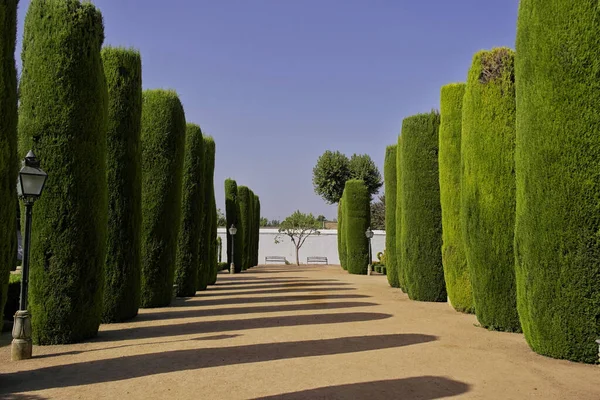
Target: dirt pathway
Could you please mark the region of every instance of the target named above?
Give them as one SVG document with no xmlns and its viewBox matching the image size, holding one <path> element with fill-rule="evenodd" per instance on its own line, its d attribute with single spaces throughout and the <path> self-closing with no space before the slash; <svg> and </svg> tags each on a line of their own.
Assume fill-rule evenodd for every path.
<svg viewBox="0 0 600 400">
<path fill-rule="evenodd" d="M 456 313 L 446 304 L 412 302 L 398 290 L 390 289 L 384 276 L 350 276 L 337 267 L 263 266 L 235 276 L 220 275 L 217 285 L 193 298 L 176 300 L 171 308 L 143 310 L 131 323 L 103 325 L 97 339 L 78 345 L 34 347 L 34 359 L 16 363 L 10 362 L 10 333 L 0 336 L 0 399 L 255 399 L 436 399 L 448 397 L 479 399 L 600 399 L 600 367 L 555 360 L 536 355 L 528 347 L 522 335 L 492 332 L 477 327 L 475 316 Z"/>
</svg>

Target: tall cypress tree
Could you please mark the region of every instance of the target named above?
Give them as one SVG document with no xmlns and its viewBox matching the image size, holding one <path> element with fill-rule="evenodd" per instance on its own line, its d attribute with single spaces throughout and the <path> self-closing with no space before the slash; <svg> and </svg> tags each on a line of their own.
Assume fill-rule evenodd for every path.
<svg viewBox="0 0 600 400">
<path fill-rule="evenodd" d="M 368 248 L 369 244 L 365 234 L 370 225 L 370 196 L 364 181 L 351 179 L 346 182 L 343 197 L 343 203 L 345 208 L 344 221 L 344 227 L 346 242 L 347 271 L 352 274 L 366 274 L 369 262 L 368 257 Z"/>
<path fill-rule="evenodd" d="M 404 274 L 407 293 L 412 300 L 445 302 L 447 298 L 441 256 L 441 212 L 439 186 L 438 154 L 439 114 L 434 111 L 430 113 L 416 115 L 405 119 L 402 126 L 402 152 L 400 169 L 402 174 L 402 185 L 400 197 L 402 214 L 401 241 L 401 263 Z"/>
<path fill-rule="evenodd" d="M 399 287 L 407 294 L 406 276 L 402 261 L 403 248 L 402 237 L 403 216 L 402 209 L 402 169 L 403 139 L 401 134 L 398 138 L 396 154 L 396 206 L 395 215 L 396 223 L 395 221 L 396 233 L 395 231 L 396 239 L 396 265 Z"/>
<path fill-rule="evenodd" d="M 181 220 L 182 182 L 185 147 L 186 124 L 184 111 L 178 96 L 174 91 L 158 90 L 146 90 L 143 94 L 142 123 L 142 211 L 143 215 L 142 232 L 142 242 L 141 307 L 161 307 L 168 306 L 172 299 L 178 236 Z"/>
<path fill-rule="evenodd" d="M 36 154 L 48 176 L 43 196 L 36 202 L 31 239 L 31 265 L 29 307 L 32 316 L 33 340 L 39 344 L 62 344 L 76 342 L 95 336 L 102 318 L 107 222 L 106 136 L 107 132 L 108 93 L 100 52 L 104 37 L 102 14 L 90 3 L 81 3 L 77 0 L 32 0 L 26 16 L 22 58 L 23 66 L 20 88 L 19 152 L 23 155 L 31 148 Z"/>
<path fill-rule="evenodd" d="M 198 283 L 197 290 L 206 290 L 212 275 L 211 260 L 214 251 L 212 231 L 212 225 L 213 213 L 210 211 L 214 203 L 214 179 L 215 151 L 216 149 L 214 139 L 210 136 L 204 136 L 204 143 L 205 158 L 204 169 L 204 202 L 202 214 L 202 220 L 200 240 L 200 253 Z"/>
<path fill-rule="evenodd" d="M 392 145 L 387 147 L 385 156 L 384 165 L 385 201 L 386 248 L 386 272 L 389 285 L 396 288 L 399 287 L 398 273 L 396 257 L 396 190 L 397 180 L 396 171 L 397 145 Z"/>
<path fill-rule="evenodd" d="M 467 83 L 463 104 L 461 150 L 461 227 L 470 276 L 476 315 L 481 325 L 486 328 L 514 332 L 521 331 L 516 304 L 516 290 L 513 243 L 514 236 L 516 198 L 515 163 L 514 158 L 516 105 L 515 101 L 514 52 L 506 48 L 499 48 L 491 51 L 481 51 L 474 56 Z"/>
<path fill-rule="evenodd" d="M 598 361 L 598 347 L 594 341 L 600 337 L 600 182 L 600 130 L 598 64 L 600 53 L 600 31 L 597 2 L 558 0 L 522 0 L 520 4 L 516 47 L 516 215 L 515 246 L 518 311 L 525 338 L 534 351 L 553 357 L 591 363 Z"/>
<path fill-rule="evenodd" d="M 238 186 L 239 223 L 237 235 L 240 235 L 241 239 L 241 247 L 238 247 L 238 250 L 241 254 L 242 270 L 246 270 L 248 267 L 248 257 L 249 235 L 250 234 L 248 222 L 249 204 L 250 190 L 245 186 Z"/>
<path fill-rule="evenodd" d="M 466 86 L 464 83 L 447 85 L 441 88 L 441 106 L 439 140 L 439 173 L 440 195 L 442 211 L 442 259 L 448 296 L 452 305 L 456 310 L 466 312 L 473 312 L 473 300 L 468 266 L 462 237 L 460 215 L 460 183 L 462 112 L 463 100 Z"/>
<path fill-rule="evenodd" d="M 8 0 L 0 3 L 0 122 L 0 204 L 3 204 L 0 208 L 0 331 L 2 330 L 3 312 L 7 293 L 9 272 L 16 262 L 16 194 L 15 183 L 17 179 L 17 76 L 15 66 L 16 18 L 18 0 Z"/>
<path fill-rule="evenodd" d="M 224 181 L 225 199 L 225 206 L 227 226 L 226 227 L 226 236 L 227 240 L 226 244 L 227 254 L 227 262 L 229 267 L 232 262 L 232 249 L 234 252 L 234 256 L 236 251 L 235 247 L 232 247 L 232 237 L 229 232 L 232 225 L 237 226 L 239 225 L 237 215 L 237 184 L 235 180 L 229 178 Z M 237 243 L 233 244 L 237 246 Z M 236 260 L 235 264 L 237 264 Z"/>
<path fill-rule="evenodd" d="M 194 124 L 187 124 L 186 131 L 186 144 L 183 175 L 181 225 L 178 240 L 177 255 L 175 269 L 175 282 L 177 286 L 177 296 L 194 296 L 196 290 L 198 267 L 200 256 L 199 252 L 201 229 L 201 225 L 204 197 L 204 141 L 200 127 Z"/>
<path fill-rule="evenodd" d="M 260 228 L 260 198 L 256 194 L 255 198 L 254 211 L 254 220 L 255 228 L 254 253 L 253 266 L 257 266 L 259 262 L 259 258 Z"/>
<path fill-rule="evenodd" d="M 344 197 L 342 194 L 342 197 L 338 203 L 338 206 L 337 221 L 338 219 L 337 230 L 338 254 L 340 262 L 341 267 L 345 270 L 347 270 L 346 259 L 346 248 L 345 233 L 343 224 L 344 210 Z"/>
<path fill-rule="evenodd" d="M 108 47 L 103 49 L 101 54 L 108 87 L 107 177 L 108 185 L 108 230 L 105 275 L 106 286 L 104 295 L 103 322 L 119 322 L 132 318 L 137 315 L 140 302 L 141 244 L 140 239 L 142 217 L 141 212 L 141 148 L 140 144 L 142 99 L 142 82 L 141 59 L 139 52 L 132 50 Z"/>
</svg>

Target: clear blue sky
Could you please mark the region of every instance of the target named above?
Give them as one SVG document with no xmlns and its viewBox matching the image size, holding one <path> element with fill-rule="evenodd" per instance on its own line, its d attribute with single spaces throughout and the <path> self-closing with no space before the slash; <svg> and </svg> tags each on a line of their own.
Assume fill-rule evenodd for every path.
<svg viewBox="0 0 600 400">
<path fill-rule="evenodd" d="M 94 0 L 104 15 L 106 39 L 105 44 L 138 48 L 143 56 L 143 88 L 174 88 L 182 98 L 188 121 L 198 123 L 204 132 L 214 136 L 217 146 L 215 185 L 218 207 L 224 209 L 223 181 L 228 176 L 253 189 L 261 198 L 263 217 L 283 219 L 296 209 L 335 219 L 337 210 L 313 193 L 312 169 L 319 155 L 326 150 L 339 150 L 347 154 L 368 153 L 382 171 L 385 146 L 396 142 L 403 118 L 439 107 L 439 91 L 443 84 L 465 80 L 472 56 L 478 50 L 501 46 L 514 47 L 518 0 L 139 0 Z M 18 59 L 25 13 L 30 1 L 20 0 Z"/>
</svg>

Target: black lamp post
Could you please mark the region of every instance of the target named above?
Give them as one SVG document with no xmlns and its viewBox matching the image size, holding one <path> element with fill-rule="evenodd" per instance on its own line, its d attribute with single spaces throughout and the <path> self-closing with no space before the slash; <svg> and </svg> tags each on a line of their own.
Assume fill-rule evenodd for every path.
<svg viewBox="0 0 600 400">
<path fill-rule="evenodd" d="M 26 210 L 25 217 L 25 233 L 23 249 L 22 272 L 19 309 L 14 316 L 14 322 L 12 334 L 13 338 L 11 349 L 11 357 L 13 361 L 31 358 L 32 354 L 31 324 L 30 315 L 27 310 L 29 270 L 32 217 L 32 209 L 34 202 L 41 196 L 48 175 L 40 168 L 40 163 L 37 159 L 34 153 L 30 150 L 23 161 L 21 170 L 19 172 L 17 186 L 17 191 L 19 198 L 23 201 Z"/>
<path fill-rule="evenodd" d="M 229 229 L 229 232 L 231 236 L 231 259 L 230 270 L 230 274 L 234 274 L 235 273 L 234 252 L 234 246 L 235 236 L 237 232 L 237 229 L 233 223 Z"/>
<path fill-rule="evenodd" d="M 372 237 L 373 239 L 374 234 L 370 227 L 368 227 L 365 233 L 366 238 L 367 237 L 369 245 L 368 252 L 368 264 L 367 275 L 371 275 L 372 271 L 372 263 L 371 242 Z"/>
</svg>

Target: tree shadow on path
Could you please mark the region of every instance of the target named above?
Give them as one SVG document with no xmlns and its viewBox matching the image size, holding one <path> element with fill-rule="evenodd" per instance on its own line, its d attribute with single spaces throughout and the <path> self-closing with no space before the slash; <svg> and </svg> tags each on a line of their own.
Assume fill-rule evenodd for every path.
<svg viewBox="0 0 600 400">
<path fill-rule="evenodd" d="M 438 339 L 434 336 L 418 334 L 388 334 L 386 335 L 364 336 L 302 341 L 260 344 L 219 348 L 196 349 L 144 354 L 47 367 L 29 371 L 22 371 L 0 375 L 0 394 L 41 390 L 53 388 L 85 385 L 116 381 L 172 372 L 223 366 L 307 357 L 334 355 L 393 348 L 430 342 Z"/>
<path fill-rule="evenodd" d="M 286 281 L 270 282 L 265 282 L 257 283 L 253 282 L 251 286 L 244 285 L 240 287 L 230 287 L 230 285 L 223 285 L 211 286 L 205 291 L 199 292 L 195 295 L 200 296 L 210 293 L 224 291 L 248 290 L 257 289 L 263 289 L 297 287 L 329 286 L 350 286 L 350 283 L 342 282 L 328 281 L 312 280 L 308 281 L 294 280 L 284 280 Z"/>
<path fill-rule="evenodd" d="M 351 299 L 362 299 L 371 297 L 372 296 L 357 294 L 325 294 L 321 295 L 301 295 L 279 296 L 257 297 L 231 297 L 220 299 L 196 297 L 183 299 L 179 299 L 173 302 L 172 307 L 189 307 L 212 306 L 239 304 L 266 303 L 301 301 L 317 301 L 328 300 Z"/>
<path fill-rule="evenodd" d="M 288 327 L 310 325 L 335 324 L 379 320 L 389 318 L 393 315 L 380 313 L 356 312 L 354 313 L 299 315 L 286 316 L 215 321 L 203 321 L 155 326 L 135 327 L 102 331 L 97 338 L 90 340 L 90 342 L 98 342 L 132 340 L 209 333 L 247 330 L 252 329 L 262 329 L 276 327 Z"/>
<path fill-rule="evenodd" d="M 294 277 L 287 277 L 285 278 L 275 278 L 271 279 L 267 278 L 256 278 L 252 280 L 238 279 L 227 280 L 223 280 L 220 278 L 214 286 L 209 286 L 209 291 L 214 290 L 221 287 L 230 286 L 247 286 L 251 285 L 253 287 L 256 285 L 268 285 L 291 283 L 300 283 L 321 282 L 325 283 L 330 282 L 340 282 L 339 280 L 333 279 L 314 279 Z"/>
<path fill-rule="evenodd" d="M 162 311 L 140 314 L 132 321 L 135 322 L 173 319 L 180 318 L 194 318 L 216 316 L 234 315 L 257 314 L 280 312 L 312 311 L 329 310 L 348 308 L 366 307 L 379 305 L 378 303 L 366 302 L 328 302 L 326 303 L 292 304 L 265 306 L 237 307 L 227 308 L 205 308 L 196 310 L 194 309 L 186 308 L 180 311 Z"/>
<path fill-rule="evenodd" d="M 325 387 L 258 398 L 253 400 L 299 400 L 312 399 L 344 400 L 367 399 L 371 400 L 406 399 L 431 400 L 455 396 L 466 393 L 471 389 L 469 384 L 443 377 L 429 376 L 416 377 L 368 382 Z"/>
<path fill-rule="evenodd" d="M 228 293 L 223 293 L 208 291 L 202 293 L 198 298 L 204 298 L 216 296 L 246 295 L 254 295 L 292 293 L 322 292 L 352 291 L 356 290 L 356 288 L 346 287 L 308 287 L 296 288 L 285 285 L 283 285 L 276 287 L 267 289 L 249 290 L 238 290 L 240 291 L 233 290 Z"/>
</svg>

